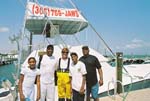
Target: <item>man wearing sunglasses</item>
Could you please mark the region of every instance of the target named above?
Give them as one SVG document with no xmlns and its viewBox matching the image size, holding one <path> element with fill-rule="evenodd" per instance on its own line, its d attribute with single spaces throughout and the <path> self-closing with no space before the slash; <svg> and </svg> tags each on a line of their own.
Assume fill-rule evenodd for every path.
<svg viewBox="0 0 150 101">
<path fill-rule="evenodd" d="M 61 56 L 62 54 L 61 58 L 59 58 L 58 66 L 57 75 L 57 79 L 58 93 L 58 101 L 71 101 L 71 85 L 69 75 L 70 60 L 70 58 L 68 56 L 69 51 L 68 48 L 63 48 L 61 52 Z"/>
</svg>

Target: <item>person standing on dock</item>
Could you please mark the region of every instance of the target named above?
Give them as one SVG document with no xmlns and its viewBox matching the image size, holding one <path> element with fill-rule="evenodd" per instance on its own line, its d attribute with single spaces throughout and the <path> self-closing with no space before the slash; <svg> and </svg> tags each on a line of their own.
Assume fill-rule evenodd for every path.
<svg viewBox="0 0 150 101">
<path fill-rule="evenodd" d="M 102 86 L 103 84 L 103 73 L 101 67 L 101 65 L 97 58 L 97 57 L 94 56 L 89 54 L 89 50 L 88 46 L 83 46 L 82 49 L 83 55 L 79 60 L 83 62 L 85 64 L 87 72 L 86 79 L 86 91 L 87 89 L 86 93 L 86 97 L 87 101 L 90 101 L 90 94 L 91 94 L 94 100 L 95 101 L 99 101 L 98 97 L 99 85 Z M 98 72 L 100 80 L 98 82 L 96 68 L 98 71 Z"/>
<path fill-rule="evenodd" d="M 58 80 L 57 78 L 58 93 L 58 101 L 71 101 L 71 85 L 69 75 L 70 62 L 70 58 L 68 57 L 69 49 L 67 48 L 63 48 L 61 52 L 62 53 L 62 57 L 60 59 L 59 57 L 58 65 L 57 76 Z"/>
<path fill-rule="evenodd" d="M 35 95 L 35 93 L 34 84 L 36 80 L 37 82 L 36 81 L 37 85 L 37 94 L 36 101 L 39 101 L 40 99 L 40 72 L 36 67 L 36 61 L 34 57 L 30 57 L 28 60 L 28 62 L 29 66 L 21 69 L 20 77 L 19 82 L 19 87 L 20 101 L 26 101 L 28 99 L 30 101 L 35 101 L 34 97 Z"/>
<path fill-rule="evenodd" d="M 52 45 L 48 45 L 46 50 L 46 54 L 42 56 L 41 62 L 40 65 L 40 69 L 41 75 L 40 79 L 41 83 L 41 100 L 39 101 L 46 101 L 44 100 L 49 101 L 55 101 L 55 84 L 54 77 L 54 73 L 57 68 L 57 59 L 53 56 L 54 46 Z"/>
<path fill-rule="evenodd" d="M 78 57 L 77 53 L 73 52 L 74 53 L 71 53 L 72 62 L 69 70 L 71 81 L 72 93 L 73 97 L 73 101 L 84 101 L 85 96 L 86 84 L 86 73 L 87 75 L 85 64 L 83 62 L 79 61 L 78 62 Z"/>
</svg>

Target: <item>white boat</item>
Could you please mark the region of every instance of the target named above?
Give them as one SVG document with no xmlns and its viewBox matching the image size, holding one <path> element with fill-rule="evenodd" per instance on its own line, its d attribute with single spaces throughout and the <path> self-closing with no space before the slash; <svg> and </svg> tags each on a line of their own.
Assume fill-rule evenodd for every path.
<svg viewBox="0 0 150 101">
<path fill-rule="evenodd" d="M 150 64 L 150 60 L 147 60 L 142 63 L 144 64 Z"/>
</svg>

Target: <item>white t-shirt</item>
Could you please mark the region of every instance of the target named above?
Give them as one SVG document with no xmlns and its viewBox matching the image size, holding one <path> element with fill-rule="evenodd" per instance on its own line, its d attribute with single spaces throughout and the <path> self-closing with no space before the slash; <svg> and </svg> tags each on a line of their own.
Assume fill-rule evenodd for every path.
<svg viewBox="0 0 150 101">
<path fill-rule="evenodd" d="M 25 87 L 30 87 L 28 88 L 33 87 L 34 87 L 35 80 L 37 75 L 40 75 L 40 73 L 39 69 L 33 69 L 33 70 L 27 67 L 26 68 L 22 68 L 21 70 L 21 74 L 25 75 L 24 76 L 23 85 Z"/>
<path fill-rule="evenodd" d="M 67 69 L 69 58 L 65 59 L 62 59 L 61 57 L 60 64 L 60 68 L 63 69 Z M 70 61 L 69 68 L 71 64 L 71 58 Z M 57 65 L 59 66 L 59 59 Z"/>
<path fill-rule="evenodd" d="M 80 91 L 80 89 L 82 85 L 83 75 L 87 74 L 86 67 L 85 69 L 85 64 L 80 61 L 78 61 L 77 64 L 74 65 L 73 63 L 71 64 L 70 69 L 70 73 L 69 74 L 72 78 L 72 89 L 77 90 L 75 91 Z"/>
<path fill-rule="evenodd" d="M 43 55 L 43 57 L 41 61 L 40 70 L 41 75 L 40 78 L 40 82 L 45 83 L 54 83 L 54 73 L 57 68 L 57 60 L 54 56 L 50 56 L 50 57 L 47 55 Z"/>
</svg>

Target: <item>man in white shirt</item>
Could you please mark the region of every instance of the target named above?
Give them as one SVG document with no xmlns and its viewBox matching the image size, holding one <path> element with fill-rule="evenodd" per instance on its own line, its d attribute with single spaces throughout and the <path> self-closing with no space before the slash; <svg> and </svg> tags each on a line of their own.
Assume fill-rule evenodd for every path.
<svg viewBox="0 0 150 101">
<path fill-rule="evenodd" d="M 40 76 L 41 86 L 41 101 L 45 101 L 46 98 L 46 101 L 54 101 L 55 99 L 55 86 L 54 77 L 54 73 L 57 67 L 57 59 L 53 56 L 52 56 L 54 49 L 53 45 L 48 45 L 47 48 L 46 53 L 48 54 L 43 55 L 40 66 L 41 78 Z"/>
<path fill-rule="evenodd" d="M 84 101 L 85 94 L 86 84 L 85 86 L 86 82 L 86 73 L 87 75 L 86 69 L 84 63 L 83 63 L 80 61 L 78 61 L 78 56 L 74 51 L 72 54 L 71 52 L 72 63 L 70 67 L 70 75 L 72 87 L 73 97 L 73 101 Z"/>
</svg>

